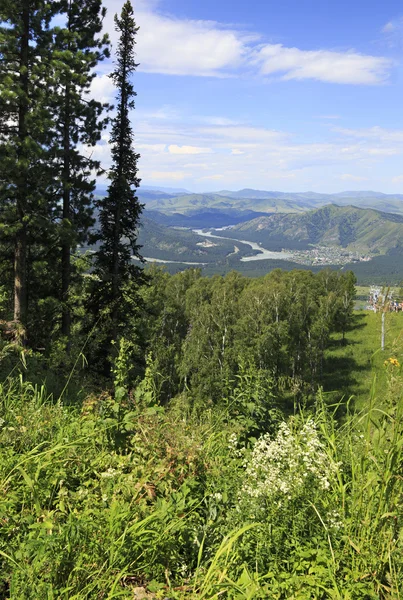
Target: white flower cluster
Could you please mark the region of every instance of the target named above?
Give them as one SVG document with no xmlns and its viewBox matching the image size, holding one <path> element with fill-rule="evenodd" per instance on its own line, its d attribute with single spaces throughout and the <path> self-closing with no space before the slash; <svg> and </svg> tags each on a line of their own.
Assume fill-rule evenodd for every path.
<svg viewBox="0 0 403 600">
<path fill-rule="evenodd" d="M 120 472 L 112 467 L 110 467 L 104 472 L 100 473 L 100 477 L 105 478 L 113 478 Z"/>
<path fill-rule="evenodd" d="M 239 458 L 243 459 L 245 452 L 245 448 L 239 446 L 237 435 L 233 433 L 229 436 L 228 443 L 228 447 L 230 454 L 231 455 L 235 458 Z"/>
<path fill-rule="evenodd" d="M 342 518 L 340 514 L 337 510 L 333 510 L 328 512 L 327 517 L 327 525 L 330 530 L 339 530 L 343 528 L 344 527 L 344 523 Z"/>
<path fill-rule="evenodd" d="M 260 499 L 271 499 L 281 502 L 281 498 L 291 499 L 298 496 L 305 490 L 328 489 L 332 478 L 341 465 L 331 461 L 320 438 L 314 421 L 310 418 L 299 431 L 293 432 L 287 423 L 283 422 L 280 426 L 275 439 L 271 439 L 270 435 L 266 434 L 259 438 L 254 447 L 249 460 L 245 465 L 245 477 L 242 492 L 251 498 Z"/>
<path fill-rule="evenodd" d="M 236 451 L 238 447 L 238 443 L 237 436 L 235 433 L 233 433 L 229 436 L 228 443 L 228 448 L 229 450 L 234 452 Z"/>
</svg>

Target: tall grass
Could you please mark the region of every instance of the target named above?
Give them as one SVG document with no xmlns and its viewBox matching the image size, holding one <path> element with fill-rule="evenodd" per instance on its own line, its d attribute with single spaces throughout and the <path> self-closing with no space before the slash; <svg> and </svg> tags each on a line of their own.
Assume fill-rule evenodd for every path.
<svg viewBox="0 0 403 600">
<path fill-rule="evenodd" d="M 294 452 L 293 468 L 285 459 L 277 472 L 276 489 L 269 488 L 257 497 L 247 495 L 248 467 L 257 455 L 258 443 L 246 437 L 244 427 L 230 419 L 223 408 L 197 408 L 185 397 L 177 398 L 167 410 L 150 406 L 139 408 L 128 399 L 116 412 L 115 401 L 106 394 L 88 397 L 83 404 L 65 406 L 48 394 L 45 388 L 11 376 L 0 388 L 0 598 L 37 599 L 133 598 L 133 588 L 141 587 L 156 598 L 301 599 L 400 599 L 403 585 L 403 382 L 399 364 L 385 361 L 382 390 L 374 379 L 365 408 L 357 412 L 353 401 L 327 405 L 328 395 L 320 394 L 314 407 L 292 417 L 266 440 L 267 453 L 258 455 L 270 466 L 270 452 L 282 452 L 282 439 L 292 439 L 287 448 Z M 306 482 L 298 470 L 305 456 L 310 469 Z M 328 482 L 318 485 L 326 464 L 338 466 L 327 471 Z"/>
</svg>

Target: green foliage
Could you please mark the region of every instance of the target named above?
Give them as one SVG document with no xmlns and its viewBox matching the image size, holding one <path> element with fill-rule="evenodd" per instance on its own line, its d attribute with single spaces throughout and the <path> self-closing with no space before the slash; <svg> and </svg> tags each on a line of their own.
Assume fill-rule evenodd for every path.
<svg viewBox="0 0 403 600">
<path fill-rule="evenodd" d="M 314 393 L 323 378 L 324 354 L 333 331 L 347 332 L 351 325 L 355 280 L 353 274 L 327 271 L 314 275 L 310 272 L 294 271 L 287 273 L 276 270 L 264 278 L 250 280 L 233 271 L 224 277 L 202 278 L 198 270 L 190 269 L 172 276 L 155 267 L 147 271 L 151 282 L 140 291 L 147 312 L 136 321 L 136 328 L 144 337 L 144 343 L 153 356 L 158 393 L 163 403 L 186 389 L 195 400 L 208 399 L 215 403 L 228 402 L 238 384 L 240 373 L 249 370 L 256 386 L 264 380 L 271 383 L 272 393 L 266 389 L 268 406 L 272 405 L 272 397 L 282 406 L 300 400 L 302 390 Z M 263 410 L 264 401 L 258 400 L 259 411 Z M 263 428 L 265 420 L 262 413 L 259 418 Z M 256 389 L 254 393 L 262 398 L 263 392 Z"/>
<path fill-rule="evenodd" d="M 115 69 L 110 75 L 117 89 L 117 114 L 113 120 L 110 139 L 112 160 L 112 167 L 109 173 L 110 184 L 106 196 L 97 199 L 96 206 L 99 212 L 100 230 L 93 235 L 93 242 L 100 242 L 95 258 L 94 271 L 98 278 L 94 281 L 95 309 L 110 307 L 111 320 L 110 329 L 110 340 L 116 340 L 121 332 L 123 321 L 130 315 L 132 302 L 137 297 L 136 288 L 143 280 L 142 269 L 133 263 L 133 257 L 141 258 L 137 241 L 139 219 L 143 207 L 139 202 L 135 192 L 140 185 L 137 163 L 139 156 L 134 149 L 134 137 L 130 120 L 130 112 L 134 107 L 135 92 L 130 79 L 136 69 L 135 54 L 136 35 L 138 30 L 134 19 L 132 4 L 128 1 L 124 4 L 120 17 L 115 14 L 115 26 L 119 39 L 117 47 Z"/>
<path fill-rule="evenodd" d="M 74 598 L 131 597 L 139 586 L 150 597 L 256 599 L 397 598 L 403 582 L 402 510 L 403 418 L 403 379 L 399 360 L 389 357 L 383 368 L 386 383 L 382 397 L 369 392 L 369 404 L 363 411 L 353 412 L 348 402 L 341 423 L 337 419 L 341 405 L 327 406 L 323 395 L 319 393 L 312 411 L 302 411 L 290 418 L 269 414 L 269 432 L 252 439 L 250 433 L 260 416 L 252 406 L 266 405 L 273 392 L 270 380 L 266 383 L 252 364 L 242 364 L 230 405 L 205 406 L 200 412 L 185 396 L 177 397 L 165 410 L 150 403 L 138 403 L 131 393 L 88 395 L 80 407 L 55 402 L 43 386 L 34 386 L 21 378 L 9 379 L 0 386 L 0 520 L 0 587 L 3 597 L 39 598 Z M 123 391 L 130 347 L 123 340 L 115 370 L 116 383 Z M 153 367 L 150 359 L 146 381 L 139 388 L 140 395 L 152 389 Z"/>
</svg>

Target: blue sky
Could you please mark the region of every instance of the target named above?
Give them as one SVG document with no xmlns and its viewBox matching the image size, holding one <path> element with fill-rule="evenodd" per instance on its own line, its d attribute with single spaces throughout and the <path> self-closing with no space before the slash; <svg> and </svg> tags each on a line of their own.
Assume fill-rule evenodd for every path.
<svg viewBox="0 0 403 600">
<path fill-rule="evenodd" d="M 140 172 L 144 184 L 181 187 L 197 191 L 205 191 L 251 187 L 268 190 L 335 192 L 348 189 L 372 189 L 389 193 L 403 193 L 403 9 L 401 3 L 370 0 L 327 2 L 323 0 L 265 0 L 202 0 L 141 0 L 134 4 L 139 31 L 137 38 L 137 55 L 140 66 L 133 80 L 138 96 L 133 118 L 137 149 L 141 153 Z M 113 96 L 113 88 L 107 76 L 110 64 L 105 63 L 94 85 L 95 96 L 109 99 Z M 116 0 L 104 0 L 108 11 L 105 26 L 114 41 L 113 14 L 120 11 L 122 3 Z M 95 153 L 107 164 L 109 153 L 106 137 Z"/>
</svg>

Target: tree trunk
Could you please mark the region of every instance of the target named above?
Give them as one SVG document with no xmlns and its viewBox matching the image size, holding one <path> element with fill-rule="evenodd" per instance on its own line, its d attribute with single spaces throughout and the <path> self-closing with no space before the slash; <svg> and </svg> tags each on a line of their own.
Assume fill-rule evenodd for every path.
<svg viewBox="0 0 403 600">
<path fill-rule="evenodd" d="M 25 327 L 26 323 L 26 304 L 27 296 L 26 273 L 27 238 L 26 226 L 23 225 L 17 234 L 15 248 L 14 271 L 14 320 L 20 323 Z"/>
<path fill-rule="evenodd" d="M 70 259 L 71 249 L 70 231 L 71 227 L 70 187 L 69 183 L 70 177 L 70 124 L 69 87 L 67 84 L 65 94 L 65 121 L 64 125 L 63 158 L 63 225 L 62 236 L 61 275 L 62 279 L 61 286 L 62 312 L 62 335 L 70 339 L 71 317 L 69 303 L 69 294 L 71 270 L 71 263 Z"/>
<path fill-rule="evenodd" d="M 16 236 L 14 262 L 14 320 L 22 325 L 25 331 L 27 312 L 27 283 L 26 278 L 27 242 L 27 227 L 24 221 L 28 187 L 27 174 L 27 165 L 22 165 L 21 174 L 16 187 L 16 204 L 19 226 Z M 28 97 L 29 65 L 29 40 L 30 16 L 28 3 L 24 1 L 22 16 L 23 28 L 20 45 L 20 78 L 22 94 L 19 100 L 18 123 L 18 130 L 19 142 L 18 157 L 19 161 L 24 158 L 24 148 L 27 135 L 27 125 L 26 121 L 29 105 Z"/>
</svg>

